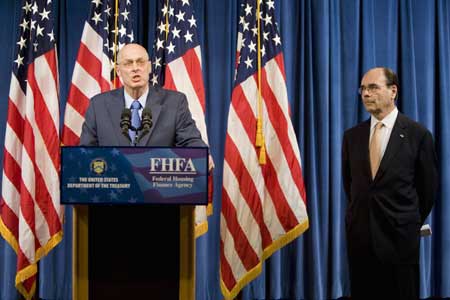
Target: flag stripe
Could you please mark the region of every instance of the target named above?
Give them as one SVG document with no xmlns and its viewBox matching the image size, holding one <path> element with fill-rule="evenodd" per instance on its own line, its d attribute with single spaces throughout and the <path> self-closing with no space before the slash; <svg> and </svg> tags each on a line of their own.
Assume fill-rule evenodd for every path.
<svg viewBox="0 0 450 300">
<path fill-rule="evenodd" d="M 197 96 L 197 99 L 202 109 L 203 116 L 205 112 L 205 93 L 204 89 L 202 73 L 197 71 L 201 69 L 201 63 L 200 61 L 201 57 L 200 50 L 200 46 L 189 49 L 182 57 L 182 59 L 191 82 L 194 88 L 194 90 Z"/>
<path fill-rule="evenodd" d="M 33 100 L 30 99 L 34 105 L 32 111 L 26 116 L 35 128 L 30 131 L 36 133 L 39 127 L 44 143 L 37 149 L 50 151 L 50 156 L 53 162 L 55 168 L 59 168 L 59 145 L 58 132 L 59 124 L 55 125 L 51 115 L 48 109 L 45 96 L 49 95 L 42 95 L 41 91 L 45 91 L 47 87 L 41 87 L 37 85 L 47 81 L 44 79 L 40 79 L 41 82 L 36 82 L 34 67 L 34 63 L 29 66 L 28 82 L 29 90 L 33 95 Z M 56 116 L 60 115 L 58 110 L 58 112 Z M 38 118 L 33 117 L 36 114 Z M 55 126 L 51 126 L 52 122 Z M 51 96 L 57 96 L 55 94 Z"/>
<path fill-rule="evenodd" d="M 224 246 L 224 241 L 223 243 L 224 238 L 222 238 L 220 242 L 220 265 L 221 273 L 226 275 L 222 275 L 222 280 L 228 289 L 231 290 L 234 285 L 236 284 L 236 280 L 234 279 L 238 277 L 239 276 L 233 276 L 233 272 L 229 263 L 231 260 L 230 258 L 226 257 L 225 253 L 226 253 Z M 221 224 L 221 231 L 226 231 L 223 227 L 225 226 Z M 231 243 L 227 243 L 228 246 Z"/>
<path fill-rule="evenodd" d="M 302 178 L 300 168 L 300 164 L 294 151 L 293 148 L 298 148 L 297 144 L 293 145 L 288 135 L 289 121 L 285 119 L 282 109 L 278 104 L 277 98 L 275 96 L 269 88 L 263 88 L 262 91 L 265 104 L 264 108 L 267 109 L 267 113 L 270 120 L 268 123 L 269 136 L 272 137 L 278 141 L 277 143 L 271 143 L 268 149 L 277 147 L 274 150 L 273 156 L 278 156 L 278 151 L 282 149 L 284 156 L 278 158 L 284 162 L 289 162 L 288 169 L 293 177 L 288 180 L 293 182 L 297 187 L 299 191 L 304 191 L 304 186 L 300 185 L 300 180 L 296 180 L 293 178 Z M 262 83 L 264 87 L 269 87 L 266 76 L 267 73 L 263 70 L 262 75 Z M 277 129 L 272 127 L 273 123 L 277 125 Z M 306 199 L 303 196 L 302 199 Z M 285 180 L 281 182 L 286 182 Z"/>
<path fill-rule="evenodd" d="M 86 47 L 92 55 L 96 57 L 98 60 L 104 62 L 102 61 L 103 53 L 103 45 L 105 42 L 103 39 L 88 22 L 85 22 L 81 39 L 80 46 L 82 45 Z M 83 56 L 80 55 L 80 51 L 79 49 L 79 53 L 77 56 L 77 60 L 79 59 L 83 59 Z"/>
<path fill-rule="evenodd" d="M 54 86 L 49 87 L 52 89 L 47 91 L 51 96 L 56 98 L 48 98 L 47 100 L 50 102 L 56 100 L 54 99 L 59 99 L 58 96 L 59 83 L 58 80 L 56 50 L 56 48 L 44 53 L 45 54 L 41 57 L 36 58 L 34 63 L 39 65 L 39 63 L 42 59 L 46 61 L 46 65 L 49 67 L 46 72 L 41 72 L 45 77 L 47 72 L 52 75 L 52 78 L 51 83 L 55 83 Z M 59 106 L 59 105 L 58 106 L 55 107 L 58 109 L 58 113 L 57 115 L 59 120 Z M 49 109 L 55 109 L 54 107 L 50 106 Z M 60 103 L 58 102 L 60 101 L 56 101 L 58 104 Z"/>
<path fill-rule="evenodd" d="M 9 242 L 14 250 L 17 252 L 18 248 L 18 242 L 16 238 L 18 236 L 18 232 L 19 220 L 15 211 L 13 211 L 9 205 L 3 205 L 2 210 L 2 216 L 0 224 L 1 226 L 1 222 L 3 223 L 9 232 L 10 232 L 11 236 L 5 236 L 5 240 Z M 5 187 L 11 186 L 10 182 L 6 182 Z M 16 198 L 11 198 L 12 200 L 16 200 Z M 4 195 L 8 196 L 11 194 L 6 194 Z M 1 199 L 5 200 L 4 198 Z M 12 196 L 15 197 L 15 195 Z"/>
<path fill-rule="evenodd" d="M 102 73 L 102 62 L 82 43 L 80 44 L 79 53 L 80 59 L 77 60 L 78 64 L 90 75 L 96 80 L 100 87 L 101 91 L 110 90 L 110 85 L 109 81 L 103 78 Z"/>
<path fill-rule="evenodd" d="M 242 262 L 247 270 L 252 268 L 258 262 L 258 253 L 261 253 L 260 243 L 261 235 L 253 235 L 247 236 L 237 218 L 237 209 L 243 213 L 248 214 L 247 223 L 249 227 L 257 228 L 258 226 L 255 219 L 251 217 L 251 212 L 248 206 L 246 206 L 244 201 L 236 203 L 238 201 L 232 201 L 228 194 L 228 190 L 224 190 L 222 201 L 225 203 L 222 213 L 227 216 L 227 227 L 235 234 L 233 235 L 234 243 L 238 245 L 235 249 L 241 259 L 247 258 L 248 259 Z M 224 167 L 228 169 L 227 171 L 231 172 L 227 163 L 226 162 Z M 229 194 L 235 195 L 236 190 L 231 190 Z M 227 179 L 231 180 L 232 176 L 228 176 Z M 247 226 L 243 227 L 247 229 Z"/>
<path fill-rule="evenodd" d="M 204 120 L 204 112 L 192 82 L 182 58 L 178 58 L 170 63 L 166 70 L 166 84 L 170 84 L 170 86 L 166 85 L 165 88 L 173 89 L 178 91 L 182 91 L 186 96 L 188 100 L 189 109 L 192 115 L 192 117 L 196 123 L 197 127 L 200 131 L 203 140 L 207 143 L 206 124 Z"/>
<path fill-rule="evenodd" d="M 20 191 L 21 174 L 21 170 L 20 166 L 13 158 L 8 151 L 4 151 L 4 160 L 5 164 L 3 172 L 5 182 L 5 186 L 2 190 L 2 194 L 3 200 L 9 208 L 13 211 L 16 216 L 19 214 L 19 208 L 18 201 L 16 201 L 20 199 L 19 189 Z"/>
<path fill-rule="evenodd" d="M 13 74 L 11 77 L 10 89 L 9 96 L 9 101 L 11 101 L 15 106 L 17 110 L 20 114 L 20 119 L 24 119 L 25 115 L 25 95 L 22 90 L 18 81 L 17 77 Z M 9 107 L 12 103 L 8 103 L 8 115 L 9 113 Z M 14 121 L 9 118 L 9 114 L 7 122 Z"/>
<path fill-rule="evenodd" d="M 69 95 L 68 104 L 70 104 L 69 109 L 80 116 L 81 119 L 77 120 L 71 120 L 74 121 L 79 121 L 83 122 L 84 121 L 84 117 L 83 117 L 86 112 L 89 105 L 89 98 L 84 94 L 81 91 L 76 85 L 72 84 L 71 86 Z"/>
<path fill-rule="evenodd" d="M 257 172 L 255 168 L 249 169 L 246 168 L 245 163 L 242 159 L 242 153 L 240 153 L 234 142 L 227 134 L 226 142 L 231 151 L 225 157 L 226 160 L 235 177 L 240 178 L 239 183 L 240 192 L 241 192 L 244 199 L 252 209 L 251 214 L 255 219 L 261 233 L 261 239 L 263 248 L 270 244 L 271 240 L 271 236 L 263 219 L 263 214 L 261 204 L 261 192 L 257 187 L 261 187 L 262 176 L 257 174 L 250 174 L 249 171 Z M 258 178 L 255 186 L 254 178 Z M 243 148 L 241 143 L 237 143 Z"/>
<path fill-rule="evenodd" d="M 245 274 L 246 270 L 242 263 L 242 261 L 239 257 L 236 251 L 236 248 L 234 243 L 235 239 L 234 239 L 232 234 L 229 230 L 226 223 L 225 218 L 221 218 L 220 229 L 221 227 L 221 241 L 223 241 L 223 251 L 221 254 L 225 259 L 227 263 L 230 272 L 228 278 L 228 282 L 236 283 L 235 278 L 239 278 L 243 274 Z"/>
<path fill-rule="evenodd" d="M 79 144 L 80 136 L 79 134 L 76 134 L 71 128 L 67 127 L 74 124 L 72 124 L 67 123 L 63 128 L 63 144 L 66 145 L 77 145 Z M 81 134 L 81 129 L 79 131 Z M 67 109 L 66 107 L 66 111 L 67 113 Z"/>
<path fill-rule="evenodd" d="M 299 148 L 296 140 L 295 133 L 290 123 L 290 116 L 286 113 L 288 109 L 287 101 L 280 101 L 280 106 L 276 106 L 277 112 L 272 115 L 272 124 L 274 118 L 278 118 L 276 113 L 284 114 L 284 118 L 281 118 L 287 129 L 287 137 L 285 132 L 282 143 L 281 144 L 286 155 L 288 163 L 290 161 L 289 171 L 291 169 L 292 177 L 297 179 L 295 183 L 300 192 L 303 202 L 306 202 L 306 194 L 301 166 L 301 161 L 299 160 L 300 154 Z M 279 68 L 273 67 L 272 61 L 268 63 L 267 72 L 264 72 L 264 75 L 270 74 L 264 77 L 265 81 L 267 78 L 267 83 L 273 93 L 273 99 L 287 99 L 287 95 L 286 90 L 280 89 L 275 87 L 280 85 L 281 70 Z M 282 59 L 282 55 L 278 55 L 275 59 Z M 276 73 L 276 76 L 272 75 Z"/>
<path fill-rule="evenodd" d="M 85 95 L 85 97 L 89 98 L 90 99 L 101 91 L 101 89 L 99 83 L 95 80 L 97 79 L 93 77 L 82 68 L 82 67 L 77 60 L 74 68 L 74 72 L 72 80 L 72 84 L 76 86 L 77 86 L 81 93 Z"/>
</svg>

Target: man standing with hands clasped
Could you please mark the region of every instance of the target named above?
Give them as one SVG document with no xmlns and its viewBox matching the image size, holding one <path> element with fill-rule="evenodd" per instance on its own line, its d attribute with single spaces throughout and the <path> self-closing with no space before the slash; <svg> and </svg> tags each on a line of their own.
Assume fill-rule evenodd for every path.
<svg viewBox="0 0 450 300">
<path fill-rule="evenodd" d="M 370 119 L 344 132 L 342 151 L 342 164 L 344 188 L 348 199 L 348 205 L 346 213 L 346 231 L 351 283 L 351 299 L 394 299 L 399 300 L 408 299 L 419 299 L 419 256 L 420 228 L 433 207 L 438 182 L 437 161 L 431 133 L 420 124 L 399 113 L 395 104 L 398 95 L 399 85 L 397 75 L 389 68 L 375 68 L 368 71 L 363 77 L 359 91 L 366 110 L 371 114 Z"/>
</svg>

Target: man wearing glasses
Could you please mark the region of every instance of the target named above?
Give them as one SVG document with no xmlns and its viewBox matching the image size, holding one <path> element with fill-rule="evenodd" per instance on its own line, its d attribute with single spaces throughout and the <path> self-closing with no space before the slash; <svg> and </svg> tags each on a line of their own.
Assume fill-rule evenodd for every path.
<svg viewBox="0 0 450 300">
<path fill-rule="evenodd" d="M 179 241 L 179 225 L 172 223 L 180 217 L 179 207 L 166 205 L 158 206 L 113 206 L 89 206 L 89 242 L 91 251 L 96 251 L 95 260 L 90 261 L 90 280 L 94 282 L 89 293 L 95 299 L 122 299 L 125 294 L 131 299 L 145 295 L 150 298 L 161 299 L 162 293 L 170 299 L 178 298 L 178 290 L 170 288 L 177 279 L 172 276 L 173 272 L 179 266 L 179 261 L 175 259 L 164 264 L 166 269 L 160 272 L 160 281 L 155 280 L 155 259 L 147 258 L 174 257 L 179 256 L 177 245 Z M 157 86 L 150 86 L 149 81 L 151 65 L 147 51 L 139 44 L 128 44 L 121 49 L 117 58 L 117 72 L 121 80 L 123 87 L 94 96 L 91 100 L 85 118 L 80 139 L 80 146 L 152 146 L 173 147 L 206 146 L 188 108 L 188 103 L 185 95 L 175 91 L 170 91 Z M 151 111 L 151 126 L 145 134 L 139 123 L 144 124 L 146 111 L 149 116 Z M 125 117 L 129 126 L 139 131 L 122 129 Z M 210 171 L 213 164 L 210 158 Z"/>
<path fill-rule="evenodd" d="M 419 253 L 420 229 L 433 205 L 437 189 L 437 162 L 432 135 L 427 129 L 399 112 L 395 104 L 398 95 L 399 85 L 397 75 L 389 68 L 375 68 L 368 71 L 362 79 L 359 91 L 365 108 L 371 115 L 369 119 L 346 131 L 343 138 L 342 159 L 343 185 L 348 199 L 346 215 L 346 232 L 351 284 L 351 299 L 419 299 Z"/>
<path fill-rule="evenodd" d="M 87 146 L 128 146 L 132 145 L 143 146 L 167 146 L 171 147 L 206 146 L 203 141 L 189 110 L 186 96 L 180 92 L 166 90 L 156 86 L 149 86 L 149 75 L 151 71 L 151 65 L 147 51 L 141 46 L 137 44 L 126 44 L 118 54 L 117 72 L 123 84 L 121 88 L 97 95 L 92 98 L 88 109 L 85 115 L 85 121 L 83 125 L 80 140 L 80 145 Z M 145 108 L 151 113 L 152 125 L 146 134 L 138 138 L 138 134 L 143 133 L 130 130 L 129 137 L 124 134 L 121 127 L 121 120 L 124 108 L 130 108 L 129 118 L 132 126 L 135 118 L 139 124 L 144 119 L 142 114 Z"/>
</svg>

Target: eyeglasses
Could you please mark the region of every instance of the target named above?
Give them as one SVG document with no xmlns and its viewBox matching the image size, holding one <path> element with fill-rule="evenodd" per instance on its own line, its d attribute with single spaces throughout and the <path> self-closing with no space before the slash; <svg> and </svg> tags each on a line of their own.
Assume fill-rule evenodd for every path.
<svg viewBox="0 0 450 300">
<path fill-rule="evenodd" d="M 359 94 L 361 94 L 362 95 L 365 91 L 369 91 L 367 92 L 371 93 L 375 92 L 381 89 L 381 86 L 380 86 L 376 84 L 370 84 L 367 86 L 363 86 L 365 85 L 360 86 L 358 90 Z M 387 84 L 386 87 L 388 86 Z"/>
<path fill-rule="evenodd" d="M 148 59 L 140 58 L 136 60 L 126 60 L 118 64 L 124 66 L 126 68 L 130 68 L 134 66 L 135 63 L 137 67 L 143 67 L 148 61 Z"/>
</svg>

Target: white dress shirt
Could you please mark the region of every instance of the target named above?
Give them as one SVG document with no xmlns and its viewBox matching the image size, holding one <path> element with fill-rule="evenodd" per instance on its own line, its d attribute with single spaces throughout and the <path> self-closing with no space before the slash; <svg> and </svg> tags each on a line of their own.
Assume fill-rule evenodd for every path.
<svg viewBox="0 0 450 300">
<path fill-rule="evenodd" d="M 380 120 L 376 119 L 372 114 L 371 119 L 370 131 L 369 146 L 371 141 L 375 127 L 378 122 L 381 122 L 385 125 L 380 129 L 381 131 L 381 144 L 380 142 L 381 150 L 381 159 L 383 158 L 388 142 L 392 132 L 392 130 L 398 115 L 398 110 L 396 107 L 382 120 Z"/>
<path fill-rule="evenodd" d="M 145 93 L 140 97 L 137 99 L 132 98 L 124 89 L 125 107 L 131 109 L 131 106 L 134 100 L 138 100 L 140 102 L 141 106 L 141 107 L 139 110 L 139 115 L 142 119 L 142 115 L 143 107 L 144 109 L 146 104 L 148 93 L 149 93 L 149 89 L 148 87 Z"/>
</svg>

